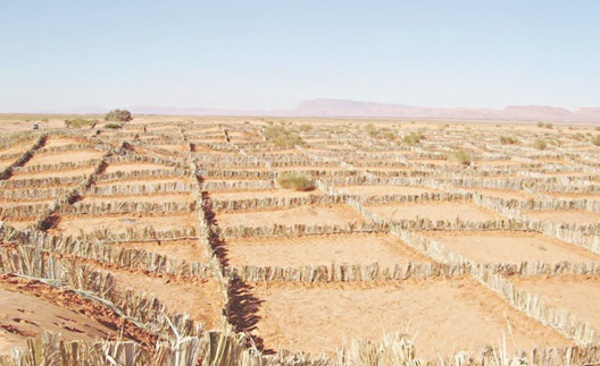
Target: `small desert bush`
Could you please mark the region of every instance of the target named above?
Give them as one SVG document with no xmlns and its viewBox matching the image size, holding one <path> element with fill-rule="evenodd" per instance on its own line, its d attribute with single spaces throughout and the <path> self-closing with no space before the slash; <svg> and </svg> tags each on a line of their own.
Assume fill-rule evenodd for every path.
<svg viewBox="0 0 600 366">
<path fill-rule="evenodd" d="M 592 139 L 592 143 L 597 146 L 600 146 L 600 135 Z"/>
<path fill-rule="evenodd" d="M 518 139 L 514 138 L 516 137 L 508 136 L 501 136 L 499 139 L 500 143 L 504 145 L 515 145 L 519 143 Z"/>
<path fill-rule="evenodd" d="M 106 129 L 121 129 L 123 127 L 122 124 L 116 123 L 108 123 L 104 125 L 105 130 Z"/>
<path fill-rule="evenodd" d="M 278 146 L 291 147 L 298 145 L 301 145 L 303 142 L 300 136 L 295 135 L 291 134 L 283 134 L 273 139 L 273 143 Z"/>
<path fill-rule="evenodd" d="M 424 138 L 422 134 L 417 132 L 413 132 L 408 135 L 404 136 L 402 140 L 404 143 L 411 144 L 417 144 Z"/>
<path fill-rule="evenodd" d="M 545 140 L 541 139 L 537 139 L 537 141 L 536 139 L 533 145 L 534 147 L 535 148 L 539 150 L 544 150 L 547 148 L 547 144 Z"/>
<path fill-rule="evenodd" d="M 85 118 L 75 118 L 77 119 L 69 120 L 65 120 L 65 126 L 71 128 L 80 128 L 89 127 L 98 121 L 83 119 Z"/>
<path fill-rule="evenodd" d="M 300 136 L 296 135 L 291 131 L 287 130 L 282 126 L 277 126 L 273 125 L 265 129 L 263 133 L 266 139 L 272 141 L 275 145 L 279 146 L 283 146 L 290 147 L 297 145 L 301 145 L 303 142 Z"/>
<path fill-rule="evenodd" d="M 278 176 L 277 181 L 280 186 L 287 189 L 293 189 L 297 191 L 310 191 L 315 189 L 316 187 L 312 179 L 306 175 L 297 173 L 290 172 L 288 173 L 283 173 Z"/>
<path fill-rule="evenodd" d="M 454 158 L 460 163 L 464 165 L 470 165 L 472 162 L 472 158 L 470 154 L 466 151 L 461 149 L 459 149 L 454 152 Z"/>
</svg>

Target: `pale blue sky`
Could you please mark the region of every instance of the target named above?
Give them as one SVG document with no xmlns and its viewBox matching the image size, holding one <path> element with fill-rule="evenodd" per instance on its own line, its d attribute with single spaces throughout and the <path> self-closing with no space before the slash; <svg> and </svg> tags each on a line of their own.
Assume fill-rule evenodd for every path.
<svg viewBox="0 0 600 366">
<path fill-rule="evenodd" d="M 600 0 L 471 0 L 356 1 L 352 0 L 172 1 L 0 0 L 0 111 L 29 111 L 89 106 L 120 107 L 143 104 L 182 107 L 200 107 L 250 109 L 290 108 L 302 100 L 326 97 L 440 107 L 501 107 L 518 104 L 542 104 L 568 107 L 600 106 Z"/>
</svg>

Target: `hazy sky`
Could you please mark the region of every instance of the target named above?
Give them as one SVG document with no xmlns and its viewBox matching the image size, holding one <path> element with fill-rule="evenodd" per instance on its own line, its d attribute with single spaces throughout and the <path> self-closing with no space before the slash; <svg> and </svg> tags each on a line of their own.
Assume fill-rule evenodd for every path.
<svg viewBox="0 0 600 366">
<path fill-rule="evenodd" d="M 0 111 L 30 111 L 90 106 L 123 107 L 140 104 L 170 106 L 251 109 L 292 108 L 301 100 L 325 97 L 440 107 L 501 107 L 518 104 L 542 104 L 568 107 L 600 106 L 600 1 L 561 0 L 381 1 L 328 0 L 182 1 L 0 0 Z"/>
</svg>

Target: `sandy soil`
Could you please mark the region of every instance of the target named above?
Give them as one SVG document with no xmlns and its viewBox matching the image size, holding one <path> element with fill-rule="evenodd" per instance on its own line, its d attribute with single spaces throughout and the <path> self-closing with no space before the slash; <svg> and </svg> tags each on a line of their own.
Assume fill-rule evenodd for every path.
<svg viewBox="0 0 600 366">
<path fill-rule="evenodd" d="M 89 176 L 93 171 L 93 167 L 88 168 L 76 169 L 71 170 L 59 171 L 51 171 L 31 172 L 23 173 L 18 171 L 9 179 L 13 180 L 24 179 L 38 179 L 56 177 L 78 177 Z"/>
<path fill-rule="evenodd" d="M 10 166 L 13 162 L 12 160 L 8 160 L 4 161 L 0 161 L 0 172 L 6 168 L 6 167 Z"/>
<path fill-rule="evenodd" d="M 355 195 L 359 195 L 368 197 L 388 195 L 420 195 L 426 193 L 440 192 L 437 189 L 421 187 L 401 186 L 368 185 L 363 186 L 345 186 L 337 187 L 340 192 Z"/>
<path fill-rule="evenodd" d="M 49 147 L 62 146 L 74 144 L 78 144 L 80 142 L 75 139 L 66 138 L 58 137 L 49 137 L 46 141 L 44 147 Z"/>
<path fill-rule="evenodd" d="M 490 167 L 507 166 L 511 166 L 524 164 L 522 162 L 510 160 L 488 160 L 486 161 L 477 161 L 475 162 L 478 167 Z"/>
<path fill-rule="evenodd" d="M 500 215 L 485 209 L 471 202 L 429 202 L 425 203 L 390 204 L 382 205 L 368 205 L 368 208 L 377 214 L 385 217 L 389 219 L 398 220 L 404 219 L 413 220 L 417 218 L 426 218 L 433 221 L 450 220 L 456 220 L 457 217 L 464 221 L 471 221 L 475 222 L 502 219 Z"/>
<path fill-rule="evenodd" d="M 180 194 L 166 194 L 161 193 L 153 195 L 141 195 L 119 196 L 112 196 L 108 197 L 100 196 L 87 196 L 78 202 L 85 203 L 98 203 L 121 202 L 138 202 L 155 203 L 178 202 L 193 202 L 195 199 L 193 195 L 184 193 Z"/>
<path fill-rule="evenodd" d="M 346 169 L 342 167 L 320 166 L 288 166 L 284 167 L 274 167 L 274 170 L 278 172 L 283 172 L 292 171 L 297 172 L 317 170 L 318 171 L 324 171 L 328 172 L 341 171 L 346 170 Z"/>
<path fill-rule="evenodd" d="M 518 289 L 522 289 L 543 297 L 549 305 L 566 310 L 577 316 L 581 319 L 590 323 L 596 331 L 600 330 L 600 312 L 597 311 L 600 307 L 600 278 L 596 277 L 587 278 L 585 277 L 563 276 L 554 276 L 546 278 L 512 279 Z"/>
<path fill-rule="evenodd" d="M 358 213 L 349 207 L 341 205 L 335 206 L 302 206 L 285 209 L 269 211 L 234 213 L 227 213 L 217 214 L 217 221 L 221 227 L 234 227 L 240 225 L 248 227 L 256 227 L 278 225 L 285 225 L 289 226 L 298 225 L 344 225 L 351 222 L 364 221 Z"/>
<path fill-rule="evenodd" d="M 600 223 L 600 214 L 585 210 L 580 210 L 537 210 L 525 211 L 523 212 L 526 216 L 535 221 L 548 221 L 554 223 L 561 223 L 585 225 Z"/>
<path fill-rule="evenodd" d="M 26 220 L 17 220 L 9 218 L 4 218 L 1 220 L 5 222 L 9 225 L 12 226 L 17 229 L 22 230 L 26 229 L 27 228 L 36 223 L 37 219 L 38 218 L 33 218 Z"/>
<path fill-rule="evenodd" d="M 133 242 L 115 243 L 114 246 L 133 249 L 142 249 L 150 252 L 154 252 L 163 255 L 177 259 L 195 262 L 207 262 L 206 251 L 204 246 L 197 240 L 166 240 L 162 241 L 142 242 Z"/>
<path fill-rule="evenodd" d="M 30 159 L 26 165 L 27 166 L 43 164 L 55 164 L 69 162 L 79 162 L 97 159 L 100 159 L 104 153 L 97 151 L 71 151 L 67 153 L 57 154 L 44 154 L 34 155 L 31 160 Z"/>
<path fill-rule="evenodd" d="M 178 145 L 156 145 L 156 147 L 162 149 L 171 151 L 176 152 L 187 152 L 189 149 L 189 145 L 185 145 L 181 144 L 182 145 L 176 144 Z"/>
<path fill-rule="evenodd" d="M 294 238 L 232 238 L 227 241 L 228 256 L 232 265 L 284 266 L 321 265 L 327 265 L 332 263 L 343 264 L 369 264 L 377 262 L 381 265 L 387 267 L 392 267 L 396 264 L 400 264 L 404 267 L 410 262 L 430 262 L 427 258 L 409 247 L 399 239 L 389 234 L 364 234 L 358 233 L 353 235 L 344 234 L 317 236 L 309 236 Z"/>
<path fill-rule="evenodd" d="M 451 250 L 479 263 L 502 263 L 519 264 L 524 261 L 533 262 L 541 261 L 553 264 L 563 261 L 578 262 L 600 262 L 600 256 L 577 246 L 537 233 L 524 233 L 505 231 L 465 232 L 422 232 L 422 235 L 435 238 Z"/>
<path fill-rule="evenodd" d="M 131 289 L 139 293 L 142 291 L 146 292 L 146 296 L 155 296 L 167 306 L 167 311 L 171 313 L 178 313 L 182 314 L 186 312 L 190 315 L 192 319 L 200 323 L 204 323 L 207 329 L 221 329 L 221 316 L 223 305 L 223 299 L 218 285 L 213 279 L 191 281 L 191 280 L 174 279 L 157 277 L 152 277 L 124 271 L 117 271 L 111 270 L 110 272 L 117 278 L 117 289 L 122 290 Z"/>
<path fill-rule="evenodd" d="M 31 141 L 24 141 L 15 146 L 14 146 L 10 148 L 2 150 L 0 150 L 0 160 L 2 160 L 4 155 L 10 155 L 18 153 L 21 154 L 28 150 L 33 144 L 35 142 Z"/>
<path fill-rule="evenodd" d="M 259 199 L 264 198 L 274 198 L 285 197 L 289 198 L 302 197 L 306 197 L 312 195 L 316 195 L 321 196 L 325 194 L 321 191 L 316 189 L 312 191 L 305 192 L 286 189 L 268 189 L 264 190 L 255 190 L 233 191 L 224 191 L 210 192 L 210 198 L 222 200 L 230 200 L 251 199 L 255 198 Z"/>
<path fill-rule="evenodd" d="M 549 192 L 544 192 L 539 194 L 541 194 L 541 195 L 560 199 L 573 200 L 579 200 L 583 199 L 592 200 L 600 200 L 600 194 L 589 194 L 571 193 Z"/>
<path fill-rule="evenodd" d="M 519 348 L 529 349 L 540 346 L 559 346 L 571 343 L 555 331 L 545 327 L 510 307 L 489 290 L 471 280 L 465 279 L 448 281 L 434 280 L 383 285 L 375 287 L 356 288 L 357 284 L 330 284 L 308 287 L 290 284 L 261 284 L 256 287 L 254 295 L 263 301 L 259 313 L 258 333 L 264 338 L 266 346 L 273 348 L 279 344 L 284 347 L 311 352 L 329 351 L 356 337 L 378 340 L 385 334 L 400 332 L 416 337 L 416 349 L 418 357 L 430 359 L 440 354 L 446 356 L 462 349 L 477 353 L 487 345 L 498 345 L 504 334 L 508 339 L 507 348 L 513 351 L 515 342 Z M 509 336 L 508 322 L 512 330 L 513 337 Z"/>
<path fill-rule="evenodd" d="M 109 164 L 104 173 L 124 172 L 128 172 L 146 170 L 170 170 L 174 168 L 165 165 L 146 163 L 136 163 L 132 164 Z"/>
<path fill-rule="evenodd" d="M 124 233 L 129 227 L 137 231 L 149 226 L 159 231 L 168 230 L 185 227 L 196 227 L 198 224 L 197 214 L 193 214 L 189 214 L 162 216 L 119 215 L 111 216 L 105 215 L 101 217 L 95 217 L 91 218 L 85 217 L 63 217 L 57 227 L 53 231 L 67 235 L 75 235 L 79 234 L 81 229 L 85 233 L 108 228 L 114 233 Z"/>
<path fill-rule="evenodd" d="M 119 182 L 109 181 L 111 182 L 98 182 L 93 185 L 100 187 L 105 186 L 129 186 L 140 185 L 159 184 L 172 183 L 179 182 L 188 184 L 192 182 L 191 178 L 187 177 L 182 177 L 175 179 L 158 179 L 136 180 L 130 180 Z"/>
<path fill-rule="evenodd" d="M 480 188 L 460 188 L 463 190 L 474 193 L 478 193 L 486 196 L 508 200 L 514 199 L 519 200 L 523 200 L 536 199 L 536 196 L 527 192 L 523 191 L 519 191 L 507 189 Z"/>
<path fill-rule="evenodd" d="M 20 292 L 12 286 L 0 284 L 0 355 L 8 355 L 13 348 L 22 348 L 26 346 L 27 338 L 45 332 L 61 333 L 62 339 L 90 341 L 111 336 L 117 336 L 118 332 L 91 318 L 70 309 L 53 304 L 44 300 L 33 294 Z"/>
</svg>

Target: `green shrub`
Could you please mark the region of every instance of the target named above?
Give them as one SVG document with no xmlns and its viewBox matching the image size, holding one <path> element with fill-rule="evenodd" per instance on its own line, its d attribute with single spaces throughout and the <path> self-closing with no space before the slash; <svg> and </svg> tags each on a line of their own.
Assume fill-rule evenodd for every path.
<svg viewBox="0 0 600 366">
<path fill-rule="evenodd" d="M 288 189 L 293 189 L 297 191 L 313 191 L 316 187 L 312 179 L 306 175 L 292 172 L 287 172 L 279 175 L 277 179 L 278 184 L 282 187 Z"/>
<path fill-rule="evenodd" d="M 533 146 L 537 149 L 541 150 L 545 150 L 547 148 L 547 144 L 545 140 L 541 139 L 536 139 Z"/>
<path fill-rule="evenodd" d="M 600 146 L 600 135 L 598 136 L 596 136 L 593 140 L 592 138 L 592 143 L 597 146 Z"/>
</svg>

